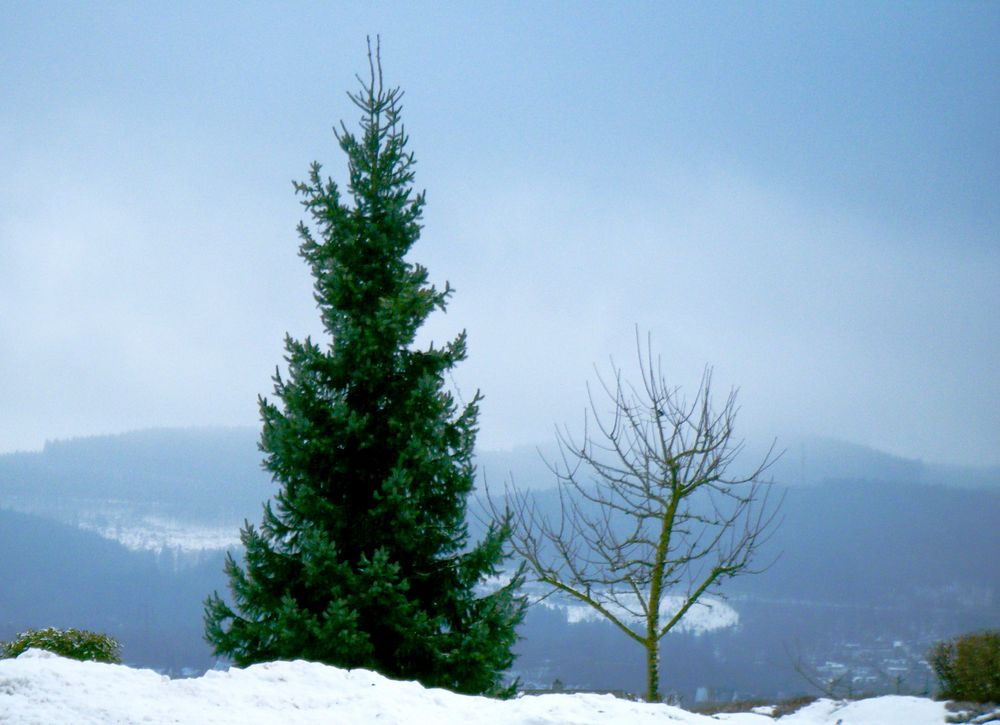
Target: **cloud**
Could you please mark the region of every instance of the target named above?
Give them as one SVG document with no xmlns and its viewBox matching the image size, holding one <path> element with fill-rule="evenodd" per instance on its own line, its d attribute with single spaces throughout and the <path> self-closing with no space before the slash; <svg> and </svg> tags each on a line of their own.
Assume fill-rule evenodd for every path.
<svg viewBox="0 0 1000 725">
<path fill-rule="evenodd" d="M 472 356 L 461 377 L 476 382 L 486 390 L 482 439 L 496 444 L 527 443 L 549 436 L 553 423 L 577 423 L 585 402 L 583 383 L 612 356 L 623 365 L 632 362 L 635 325 L 650 332 L 667 370 L 681 385 L 693 385 L 705 364 L 716 366 L 718 384 L 741 386 L 745 422 L 758 436 L 783 431 L 839 436 L 929 460 L 996 461 L 996 412 L 1000 388 L 989 371 L 1000 358 L 994 309 L 1000 309 L 997 254 L 976 245 L 956 245 L 929 230 L 919 239 L 891 220 L 871 219 L 850 209 L 789 196 L 756 180 L 714 170 L 675 169 L 616 194 L 584 194 L 566 177 L 508 178 L 471 194 L 450 183 L 442 209 L 432 214 L 423 248 L 433 275 L 448 277 L 459 289 L 446 322 L 469 329 Z"/>
</svg>

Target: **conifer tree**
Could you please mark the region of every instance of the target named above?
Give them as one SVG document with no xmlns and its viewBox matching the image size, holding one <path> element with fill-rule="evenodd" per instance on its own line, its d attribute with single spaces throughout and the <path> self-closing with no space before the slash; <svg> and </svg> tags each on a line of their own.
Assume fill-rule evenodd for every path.
<svg viewBox="0 0 1000 725">
<path fill-rule="evenodd" d="M 205 603 L 206 638 L 217 653 L 242 666 L 261 661 L 301 658 L 349 668 L 360 667 L 464 693 L 505 694 L 501 684 L 524 608 L 519 573 L 508 584 L 483 593 L 484 578 L 497 574 L 509 529 L 504 521 L 492 526 L 482 542 L 469 546 L 465 521 L 466 500 L 474 485 L 473 451 L 480 395 L 460 407 L 445 386 L 444 375 L 467 355 L 465 332 L 442 346 L 415 347 L 415 334 L 432 311 L 444 310 L 452 289 L 430 286 L 427 269 L 404 258 L 418 237 L 425 196 L 412 190 L 414 161 L 400 117 L 400 89 L 383 87 L 380 57 L 369 45 L 370 79 L 350 98 L 362 113 L 359 138 L 342 123 L 335 135 L 348 160 L 350 204 L 345 202 L 335 181 L 322 179 L 320 164 L 312 164 L 308 182 L 294 184 L 314 224 L 299 223 L 300 255 L 311 265 L 317 303 L 328 339 L 325 344 L 285 336 L 287 373 L 274 375 L 274 401 L 260 398 L 264 464 L 280 487 L 273 501 L 266 503 L 260 528 L 247 523 L 242 532 L 244 565 L 229 556 L 226 567 L 234 605 L 214 593 Z"/>
</svg>

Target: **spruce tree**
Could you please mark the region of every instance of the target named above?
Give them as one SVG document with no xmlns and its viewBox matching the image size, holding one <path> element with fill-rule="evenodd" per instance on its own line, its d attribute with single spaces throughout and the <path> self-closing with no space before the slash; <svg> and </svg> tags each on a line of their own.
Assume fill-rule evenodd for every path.
<svg viewBox="0 0 1000 725">
<path fill-rule="evenodd" d="M 445 308 L 452 289 L 430 286 L 426 268 L 405 258 L 419 236 L 424 194 L 412 191 L 414 161 L 400 117 L 400 89 L 383 87 L 380 57 L 369 48 L 370 80 L 349 96 L 362 113 L 359 138 L 342 123 L 335 135 L 348 160 L 350 205 L 344 201 L 335 181 L 322 178 L 320 164 L 312 163 L 308 182 L 294 184 L 314 224 L 299 223 L 300 254 L 312 267 L 316 300 L 328 339 L 325 344 L 285 336 L 287 373 L 274 375 L 274 401 L 260 398 L 264 464 L 280 487 L 273 501 L 265 504 L 260 528 L 246 523 L 241 536 L 245 550 L 243 567 L 230 555 L 226 562 L 233 607 L 215 593 L 205 603 L 206 637 L 216 652 L 241 666 L 262 661 L 302 658 L 348 668 L 359 667 L 464 693 L 504 694 L 501 684 L 524 608 L 519 574 L 508 584 L 483 593 L 484 579 L 498 573 L 509 528 L 502 522 L 492 526 L 482 542 L 470 546 L 465 521 L 467 498 L 474 485 L 473 453 L 480 395 L 460 407 L 445 385 L 444 375 L 466 356 L 466 333 L 441 346 L 416 347 L 414 337 L 429 314 Z"/>
</svg>

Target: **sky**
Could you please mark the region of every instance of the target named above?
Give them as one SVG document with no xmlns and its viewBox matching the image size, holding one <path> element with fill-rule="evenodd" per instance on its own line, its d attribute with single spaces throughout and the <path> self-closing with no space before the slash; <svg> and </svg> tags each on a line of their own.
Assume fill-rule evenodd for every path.
<svg viewBox="0 0 1000 725">
<path fill-rule="evenodd" d="M 291 187 L 316 159 L 339 181 L 347 168 L 330 129 L 341 121 L 356 128 L 358 113 L 346 96 L 367 66 L 365 37 L 380 34 L 385 79 L 405 91 L 403 117 L 417 161 L 416 186 L 428 192 L 423 232 L 410 257 L 456 289 L 447 313 L 429 319 L 420 340 L 440 342 L 467 329 L 470 355 L 450 380 L 464 400 L 482 391 L 479 446 L 490 450 L 551 441 L 556 424 L 580 430 L 588 383 L 614 363 L 634 375 L 636 329 L 662 361 L 667 381 L 689 391 L 711 364 L 718 395 L 739 388 L 738 433 L 749 442 L 802 435 L 836 438 L 931 462 L 1000 466 L 1000 4 L 987 2 L 565 3 L 25 3 L 0 1 L 0 452 L 37 449 L 49 440 L 164 426 L 258 425 L 257 395 L 268 395 L 286 334 L 324 338 L 294 227 L 304 215 Z"/>
</svg>

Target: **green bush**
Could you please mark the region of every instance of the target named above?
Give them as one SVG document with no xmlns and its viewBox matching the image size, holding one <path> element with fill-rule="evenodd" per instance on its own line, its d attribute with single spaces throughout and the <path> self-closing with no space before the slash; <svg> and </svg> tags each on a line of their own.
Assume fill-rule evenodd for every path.
<svg viewBox="0 0 1000 725">
<path fill-rule="evenodd" d="M 72 628 L 62 630 L 50 627 L 37 630 L 27 630 L 8 642 L 0 643 L 0 651 L 4 657 L 16 657 L 30 648 L 42 649 L 65 657 L 83 661 L 93 661 L 116 664 L 120 663 L 120 643 L 108 635 Z"/>
<path fill-rule="evenodd" d="M 1000 629 L 964 635 L 950 641 L 938 643 L 931 651 L 929 661 L 941 685 L 940 698 L 973 702 L 1000 702 Z"/>
</svg>

